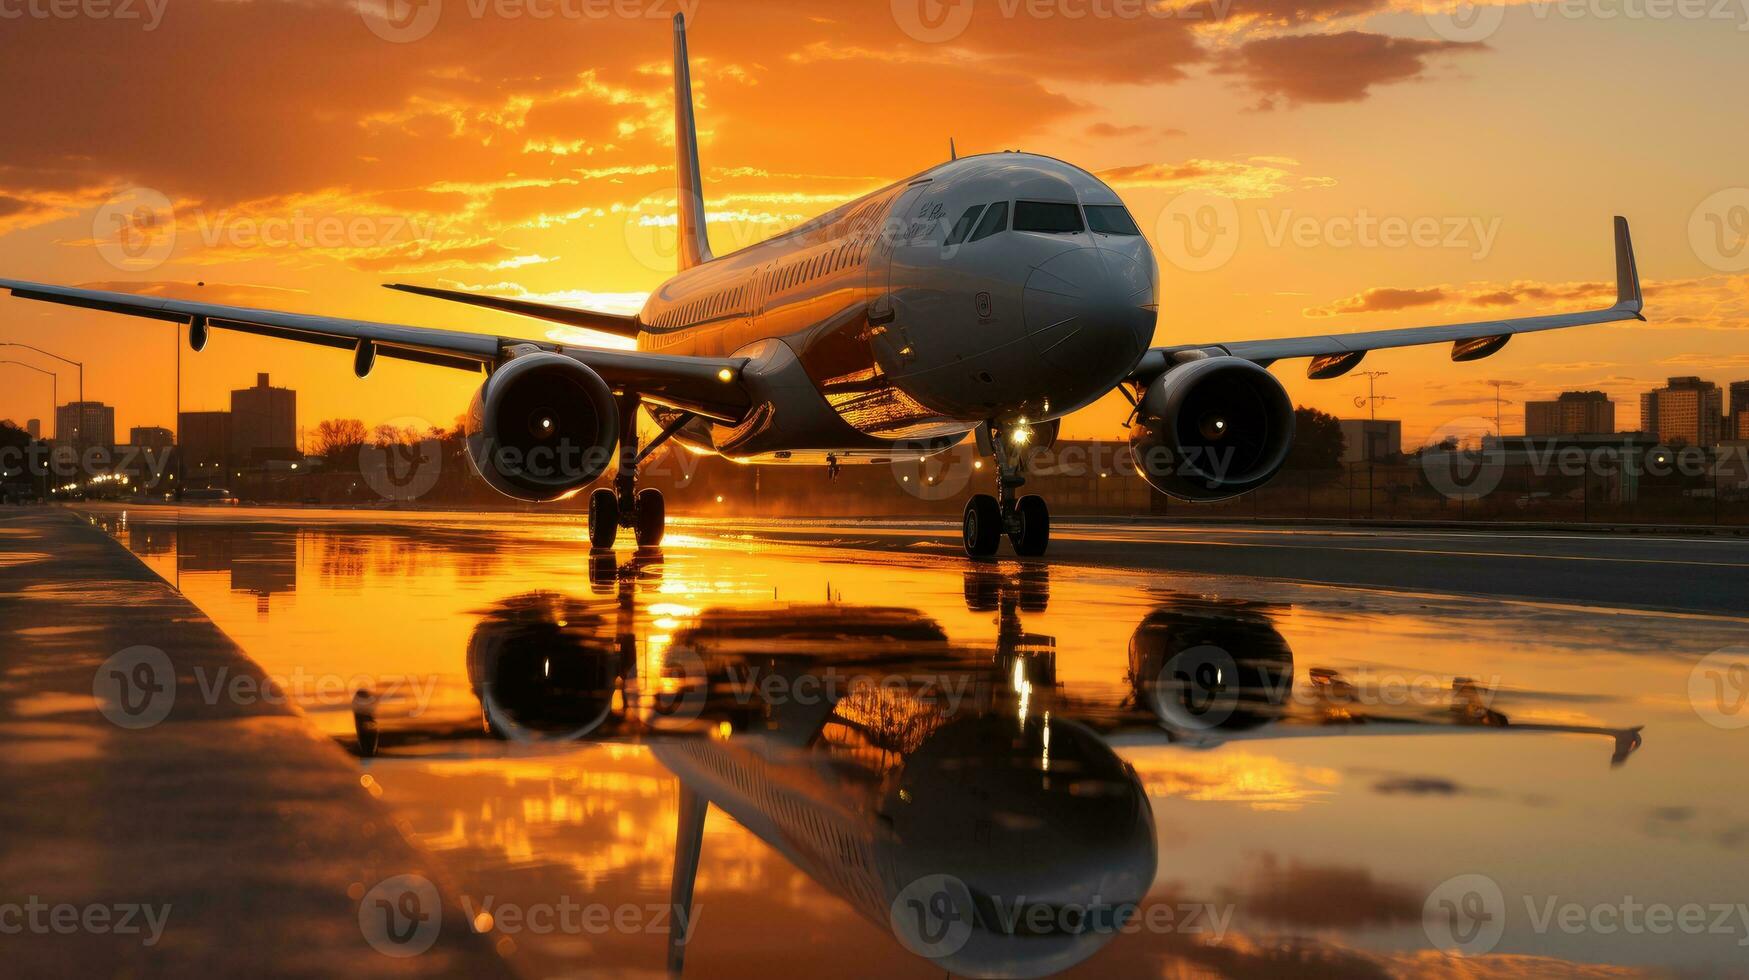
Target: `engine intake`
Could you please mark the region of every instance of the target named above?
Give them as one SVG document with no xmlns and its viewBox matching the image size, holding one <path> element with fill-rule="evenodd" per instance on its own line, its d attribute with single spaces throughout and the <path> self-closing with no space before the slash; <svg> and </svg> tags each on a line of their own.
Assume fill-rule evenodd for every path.
<svg viewBox="0 0 1749 980">
<path fill-rule="evenodd" d="M 1190 501 L 1214 501 L 1245 493 L 1266 483 L 1284 463 L 1293 442 L 1294 414 L 1291 400 L 1278 380 L 1266 369 L 1240 357 L 1220 356 L 1191 361 L 1171 368 L 1153 381 L 1143 394 L 1129 438 L 1138 470 L 1151 486 L 1172 497 Z"/>
<path fill-rule="evenodd" d="M 513 498 L 531 502 L 546 502 L 565 498 L 585 488 L 608 468 L 618 442 L 619 410 L 609 386 L 594 370 L 574 359 L 549 352 L 516 357 L 496 370 L 477 392 L 469 410 L 466 431 L 470 459 L 479 475 L 493 488 Z"/>
</svg>

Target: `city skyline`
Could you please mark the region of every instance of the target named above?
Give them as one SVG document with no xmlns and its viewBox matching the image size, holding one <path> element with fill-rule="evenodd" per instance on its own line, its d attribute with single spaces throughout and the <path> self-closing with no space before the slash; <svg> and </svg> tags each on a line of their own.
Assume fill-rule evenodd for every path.
<svg viewBox="0 0 1749 980">
<path fill-rule="evenodd" d="M 1668 388 L 1695 381 L 1713 387 L 1719 407 L 1715 442 L 1749 439 L 1736 427 L 1740 414 L 1749 418 L 1749 380 L 1721 383 L 1689 375 L 1666 378 L 1664 386 L 1637 394 L 1632 412 L 1621 416 L 1617 400 L 1598 390 L 1563 390 L 1545 399 L 1502 400 L 1504 405 L 1516 405 L 1520 410 L 1516 416 L 1503 408 L 1502 434 L 1508 436 L 1554 437 L 1559 436 L 1646 433 L 1656 435 L 1656 427 L 1645 427 L 1644 399 Z M 180 445 L 180 432 L 187 426 L 200 426 L 199 440 L 219 439 L 228 444 L 237 438 L 230 426 L 240 396 L 247 398 L 267 389 L 289 395 L 289 406 L 278 409 L 278 418 L 257 423 L 257 428 L 265 427 L 275 435 L 242 437 L 254 447 L 275 445 L 307 453 L 312 451 L 307 433 L 328 421 L 359 421 L 367 432 L 374 432 L 380 423 L 352 416 L 343 415 L 312 419 L 297 412 L 297 390 L 269 385 L 270 373 L 256 371 L 253 385 L 232 388 L 229 393 L 230 409 L 183 408 L 175 426 L 123 425 L 113 407 L 94 397 L 85 404 L 111 411 L 112 420 L 102 423 L 116 432 L 163 432 Z M 1376 419 L 1339 412 L 1330 413 L 1354 432 L 1363 432 L 1360 423 L 1372 422 L 1393 426 L 1400 432 L 1405 420 L 1388 416 Z M 1601 398 L 1608 411 L 1600 416 L 1595 408 L 1575 412 L 1574 404 Z M 1574 418 L 1604 418 L 1617 419 L 1615 424 L 1604 427 L 1572 424 Z M 1522 393 L 1530 391 L 1528 383 L 1499 379 L 1500 386 Z M 1427 443 L 1412 443 L 1398 435 L 1403 452 L 1413 452 Z M 216 436 L 209 430 L 219 416 L 225 417 L 223 436 Z M 1095 441 L 1119 441 L 1110 434 L 1070 437 Z M 1545 406 L 1548 414 L 1540 425 L 1533 424 L 1532 412 Z M 281 445 L 286 431 L 296 432 L 291 446 Z M 1516 418 L 1518 424 L 1516 432 L 1506 430 L 1505 423 Z M 78 404 L 72 401 L 56 407 L 57 414 Z M 8 417 L 3 420 L 23 430 L 26 424 Z M 1622 421 L 1630 417 L 1642 424 L 1627 427 Z M 1365 399 L 1355 398 L 1352 407 L 1363 407 Z M 251 409 L 258 415 L 268 413 L 269 408 Z M 1472 437 L 1493 433 L 1489 431 L 1463 434 Z M 136 440 L 115 445 L 137 445 Z M 436 426 L 447 431 L 453 424 Z"/>
</svg>

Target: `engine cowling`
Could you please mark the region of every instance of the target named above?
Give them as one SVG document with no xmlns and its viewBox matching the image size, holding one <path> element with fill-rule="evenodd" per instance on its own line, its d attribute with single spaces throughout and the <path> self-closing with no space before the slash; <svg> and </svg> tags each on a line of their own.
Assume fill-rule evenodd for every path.
<svg viewBox="0 0 1749 980">
<path fill-rule="evenodd" d="M 475 395 L 468 413 L 466 432 L 470 459 L 476 471 L 489 485 L 508 496 L 530 502 L 545 502 L 565 498 L 588 486 L 608 468 L 618 442 L 619 410 L 610 388 L 595 371 L 575 359 L 547 352 L 516 357 L 497 369 Z"/>
<path fill-rule="evenodd" d="M 1167 495 L 1190 501 L 1214 501 L 1242 494 L 1265 484 L 1284 464 L 1293 442 L 1294 414 L 1291 400 L 1280 382 L 1266 369 L 1239 357 L 1219 356 L 1185 362 L 1161 374 L 1145 389 L 1129 438 L 1138 471 L 1149 484 Z"/>
</svg>

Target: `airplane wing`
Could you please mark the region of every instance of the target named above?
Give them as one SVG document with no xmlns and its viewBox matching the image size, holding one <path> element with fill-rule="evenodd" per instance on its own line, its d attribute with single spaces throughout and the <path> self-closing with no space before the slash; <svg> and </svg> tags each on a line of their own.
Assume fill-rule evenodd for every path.
<svg viewBox="0 0 1749 980">
<path fill-rule="evenodd" d="M 496 366 L 522 350 L 532 348 L 573 357 L 597 371 L 611 386 L 633 391 L 646 400 L 724 421 L 739 421 L 751 402 L 739 382 L 746 358 L 710 358 L 579 347 L 488 334 L 375 323 L 367 321 L 262 310 L 0 279 L 0 287 L 15 297 L 189 325 L 191 342 L 198 349 L 205 346 L 208 329 L 231 330 L 355 351 L 355 370 L 362 378 L 377 355 L 476 372 Z"/>
<path fill-rule="evenodd" d="M 1453 361 L 1477 360 L 1495 354 L 1516 334 L 1628 320 L 1643 320 L 1643 299 L 1627 221 L 1619 216 L 1614 218 L 1617 289 L 1617 303 L 1608 308 L 1584 312 L 1428 327 L 1399 328 L 1356 333 L 1155 348 L 1145 353 L 1128 380 L 1146 384 L 1189 352 L 1223 353 L 1251 360 L 1266 366 L 1283 358 L 1312 357 L 1307 374 L 1312 379 L 1334 378 L 1350 372 L 1371 350 L 1451 342 Z"/>
</svg>

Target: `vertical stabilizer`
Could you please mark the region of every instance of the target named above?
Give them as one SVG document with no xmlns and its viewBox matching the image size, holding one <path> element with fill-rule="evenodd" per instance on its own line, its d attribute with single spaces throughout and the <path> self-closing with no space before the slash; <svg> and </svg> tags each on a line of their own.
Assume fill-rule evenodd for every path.
<svg viewBox="0 0 1749 980">
<path fill-rule="evenodd" d="M 677 156 L 677 256 L 680 270 L 684 270 L 712 260 L 706 224 L 684 16 L 676 13 L 674 20 L 675 137 Z"/>
<path fill-rule="evenodd" d="M 668 943 L 667 969 L 670 976 L 679 976 L 684 972 L 685 949 L 696 923 L 693 903 L 695 886 L 702 849 L 702 838 L 709 807 L 707 799 L 677 778 L 678 796 L 678 819 L 671 884 L 671 900 L 673 916 Z"/>
</svg>

